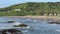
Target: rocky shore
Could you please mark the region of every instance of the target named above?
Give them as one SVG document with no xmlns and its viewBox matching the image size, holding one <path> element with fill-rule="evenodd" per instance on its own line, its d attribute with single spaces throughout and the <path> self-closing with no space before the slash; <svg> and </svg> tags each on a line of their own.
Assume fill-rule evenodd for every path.
<svg viewBox="0 0 60 34">
<path fill-rule="evenodd" d="M 44 21 L 48 21 L 57 22 L 58 23 L 59 22 L 60 24 L 60 17 L 58 16 L 5 16 L 3 17 L 14 18 L 26 18 L 37 19 Z"/>
</svg>

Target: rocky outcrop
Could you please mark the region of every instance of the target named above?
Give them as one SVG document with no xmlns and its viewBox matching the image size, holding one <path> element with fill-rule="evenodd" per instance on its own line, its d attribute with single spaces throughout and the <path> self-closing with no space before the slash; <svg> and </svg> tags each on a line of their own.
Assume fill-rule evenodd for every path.
<svg viewBox="0 0 60 34">
<path fill-rule="evenodd" d="M 14 27 L 28 27 L 28 25 L 24 24 L 20 24 L 18 25 L 14 25 Z"/>
<path fill-rule="evenodd" d="M 6 30 L 2 30 L 1 29 L 0 34 L 10 34 L 8 33 L 13 34 L 24 34 L 20 31 L 15 29 L 4 29 Z"/>
</svg>

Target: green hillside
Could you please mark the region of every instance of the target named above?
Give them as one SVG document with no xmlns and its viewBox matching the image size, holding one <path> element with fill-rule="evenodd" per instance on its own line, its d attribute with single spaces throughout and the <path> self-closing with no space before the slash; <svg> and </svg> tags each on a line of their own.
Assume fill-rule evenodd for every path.
<svg viewBox="0 0 60 34">
<path fill-rule="evenodd" d="M 7 7 L 3 8 L 0 8 L 0 16 L 20 16 L 33 15 L 40 15 L 38 16 L 46 14 L 48 14 L 46 15 L 53 14 L 51 15 L 58 14 L 56 15 L 60 14 L 60 2 L 39 2 L 41 3 L 37 2 L 28 2 L 26 3 L 18 4 Z"/>
</svg>

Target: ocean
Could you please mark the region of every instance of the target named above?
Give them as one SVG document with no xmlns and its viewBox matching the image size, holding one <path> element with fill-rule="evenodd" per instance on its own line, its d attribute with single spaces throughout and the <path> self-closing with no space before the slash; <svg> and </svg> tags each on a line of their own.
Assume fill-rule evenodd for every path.
<svg viewBox="0 0 60 34">
<path fill-rule="evenodd" d="M 13 24 L 9 24 L 5 22 L 10 21 L 15 21 L 21 23 L 27 24 L 27 25 L 32 27 L 30 28 L 15 28 L 19 30 L 20 30 L 25 34 L 60 34 L 60 25 L 58 24 L 49 24 L 48 21 L 42 21 L 38 19 L 25 18 L 10 18 L 4 17 L 0 17 L 0 29 L 4 29 L 12 27 Z"/>
</svg>

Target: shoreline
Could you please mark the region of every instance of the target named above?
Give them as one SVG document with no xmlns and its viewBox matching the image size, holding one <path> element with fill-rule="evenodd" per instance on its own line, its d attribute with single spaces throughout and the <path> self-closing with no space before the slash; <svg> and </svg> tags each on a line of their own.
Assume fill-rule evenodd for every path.
<svg viewBox="0 0 60 34">
<path fill-rule="evenodd" d="M 44 17 L 48 17 L 51 18 L 51 17 L 55 18 L 60 16 L 0 16 L 1 17 L 21 17 L 25 18 L 23 17 L 33 18 Z"/>
<path fill-rule="evenodd" d="M 55 21 L 53 22 L 58 21 L 60 22 L 60 17 L 58 16 L 0 16 L 2 17 L 13 18 L 26 18 L 37 19 L 44 21 Z"/>
<path fill-rule="evenodd" d="M 0 17 L 4 17 L 13 18 L 39 18 L 37 19 L 42 18 L 60 18 L 59 16 L 0 16 Z"/>
<path fill-rule="evenodd" d="M 51 24 L 55 23 L 56 24 L 60 24 L 60 17 L 58 16 L 0 16 L 2 17 L 6 18 L 4 17 L 9 18 L 26 18 L 34 20 L 46 21 Z"/>
</svg>

